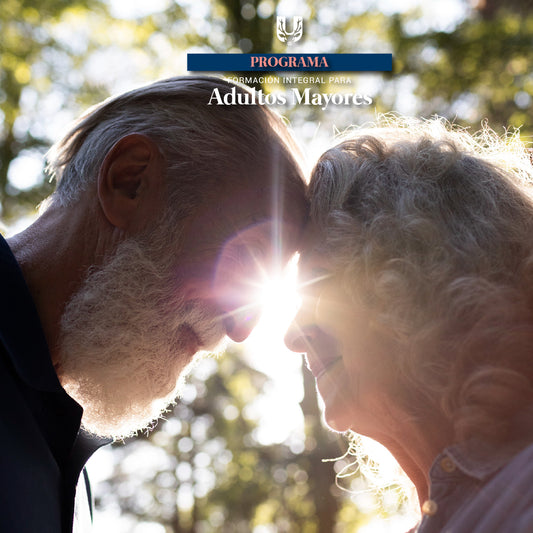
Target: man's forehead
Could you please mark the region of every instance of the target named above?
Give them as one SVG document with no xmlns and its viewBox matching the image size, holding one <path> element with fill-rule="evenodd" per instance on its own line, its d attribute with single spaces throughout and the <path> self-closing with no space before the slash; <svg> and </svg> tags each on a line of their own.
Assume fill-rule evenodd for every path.
<svg viewBox="0 0 533 533">
<path fill-rule="evenodd" d="M 225 213 L 225 217 L 236 218 L 236 224 L 246 224 L 249 219 L 255 222 L 271 220 L 280 224 L 297 226 L 299 230 L 303 230 L 307 217 L 307 201 L 305 197 L 305 192 L 303 186 L 301 189 L 292 187 L 285 180 L 273 181 L 273 183 L 264 183 L 260 186 L 252 183 L 241 187 L 234 185 L 226 193 L 215 198 L 218 210 Z"/>
<path fill-rule="evenodd" d="M 210 249 L 223 247 L 230 241 L 235 244 L 241 243 L 251 245 L 256 239 L 265 243 L 269 241 L 286 251 L 295 252 L 300 244 L 307 218 L 307 206 L 304 196 L 291 195 L 276 201 L 265 196 L 260 190 L 249 188 L 241 190 L 225 191 L 206 200 L 191 217 L 185 229 L 185 238 L 187 246 L 191 249 Z"/>
<path fill-rule="evenodd" d="M 247 220 L 243 220 L 240 228 L 234 227 L 234 231 L 229 236 L 224 243 L 224 246 L 231 245 L 254 248 L 259 246 L 265 252 L 267 248 L 277 254 L 279 258 L 287 260 L 289 256 L 296 252 L 299 248 L 303 231 L 304 224 L 302 220 L 294 216 L 281 219 L 275 216 L 266 216 L 261 218 L 256 214 Z"/>
</svg>

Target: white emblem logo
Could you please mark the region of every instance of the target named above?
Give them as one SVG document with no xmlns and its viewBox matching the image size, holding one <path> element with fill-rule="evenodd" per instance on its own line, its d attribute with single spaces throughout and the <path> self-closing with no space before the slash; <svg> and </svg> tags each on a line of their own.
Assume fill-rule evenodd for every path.
<svg viewBox="0 0 533 533">
<path fill-rule="evenodd" d="M 285 42 L 289 45 L 298 41 L 302 37 L 303 31 L 303 17 L 298 16 L 292 18 L 292 32 L 288 32 L 286 28 L 286 17 L 277 16 L 277 36 L 281 42 Z"/>
</svg>

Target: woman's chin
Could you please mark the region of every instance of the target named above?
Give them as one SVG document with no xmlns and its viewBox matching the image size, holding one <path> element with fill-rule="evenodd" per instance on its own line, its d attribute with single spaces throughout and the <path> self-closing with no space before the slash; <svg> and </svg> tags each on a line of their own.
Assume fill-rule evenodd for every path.
<svg viewBox="0 0 533 533">
<path fill-rule="evenodd" d="M 353 399 L 350 390 L 350 383 L 347 377 L 346 371 L 343 365 L 337 364 L 328 371 L 321 375 L 317 380 L 317 389 L 324 403 L 324 418 L 327 425 L 333 430 L 339 432 L 346 432 L 350 427 L 352 422 L 353 406 Z"/>
<path fill-rule="evenodd" d="M 349 413 L 349 410 L 346 405 L 329 406 L 326 404 L 324 411 L 324 419 L 328 427 L 334 431 L 341 433 L 345 432 L 351 429 L 351 421 Z"/>
</svg>

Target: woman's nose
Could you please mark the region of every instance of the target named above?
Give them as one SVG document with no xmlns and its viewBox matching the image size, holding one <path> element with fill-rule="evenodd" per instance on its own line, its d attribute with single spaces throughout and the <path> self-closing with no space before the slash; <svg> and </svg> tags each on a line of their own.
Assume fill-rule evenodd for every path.
<svg viewBox="0 0 533 533">
<path fill-rule="evenodd" d="M 318 329 L 314 324 L 306 323 L 299 320 L 297 316 L 290 326 L 286 333 L 284 340 L 285 344 L 289 350 L 299 353 L 306 353 L 310 351 L 313 341 L 316 337 Z"/>
</svg>

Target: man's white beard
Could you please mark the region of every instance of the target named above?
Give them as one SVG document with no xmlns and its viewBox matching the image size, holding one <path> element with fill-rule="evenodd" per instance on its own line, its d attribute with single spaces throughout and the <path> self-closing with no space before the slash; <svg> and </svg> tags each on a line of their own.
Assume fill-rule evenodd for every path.
<svg viewBox="0 0 533 533">
<path fill-rule="evenodd" d="M 82 423 L 87 430 L 97 435 L 124 438 L 147 426 L 170 405 L 179 392 L 180 376 L 197 349 L 196 342 L 200 341 L 203 349 L 212 349 L 223 337 L 225 332 L 216 310 L 202 301 L 185 302 L 180 294 L 180 283 L 171 265 L 179 265 L 179 256 L 163 244 L 139 244 L 138 240 L 130 239 L 119 244 L 116 252 L 102 268 L 90 273 L 81 287 L 67 304 L 61 320 L 61 334 L 57 370 L 61 383 L 68 393 L 81 404 L 84 410 Z"/>
</svg>

